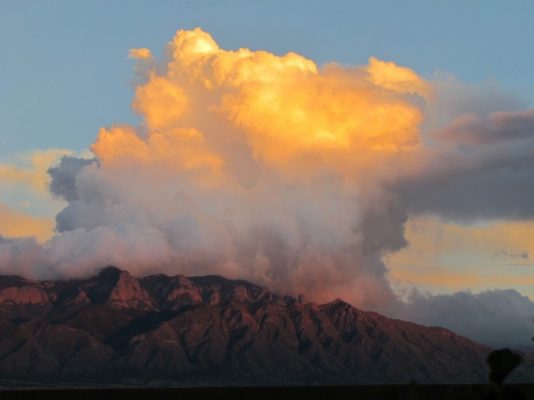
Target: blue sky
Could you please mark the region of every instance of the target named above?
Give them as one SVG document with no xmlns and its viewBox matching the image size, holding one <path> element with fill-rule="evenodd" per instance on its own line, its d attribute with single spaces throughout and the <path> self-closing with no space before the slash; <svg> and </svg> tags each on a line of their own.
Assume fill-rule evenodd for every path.
<svg viewBox="0 0 534 400">
<path fill-rule="evenodd" d="M 531 104 L 534 99 L 534 57 L 532 50 L 534 3 L 527 1 L 502 2 L 494 1 L 328 1 L 267 1 L 263 2 L 249 1 L 89 1 L 15 1 L 1 0 L 0 9 L 0 158 L 38 148 L 59 147 L 80 150 L 92 142 L 99 128 L 117 122 L 131 122 L 136 120 L 129 106 L 132 96 L 132 62 L 127 59 L 128 49 L 135 47 L 148 47 L 158 54 L 177 29 L 200 26 L 214 37 L 224 49 L 240 48 L 263 49 L 279 54 L 294 51 L 320 63 L 332 61 L 358 65 L 365 64 L 370 55 L 408 66 L 427 78 L 438 72 L 450 73 L 465 83 L 491 82 Z"/>
</svg>

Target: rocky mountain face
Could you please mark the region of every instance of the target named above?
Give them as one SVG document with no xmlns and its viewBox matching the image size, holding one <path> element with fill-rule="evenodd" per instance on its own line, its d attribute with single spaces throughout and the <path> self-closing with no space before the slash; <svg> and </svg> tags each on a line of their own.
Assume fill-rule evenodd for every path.
<svg viewBox="0 0 534 400">
<path fill-rule="evenodd" d="M 12 276 L 0 276 L 0 377 L 35 381 L 120 382 L 131 379 L 172 381 L 178 384 L 232 384 L 407 383 L 411 381 L 432 383 L 486 382 L 487 372 L 485 359 L 490 349 L 441 328 L 429 328 L 359 310 L 340 300 L 319 306 L 303 299 L 280 295 L 245 281 L 228 280 L 218 276 L 195 277 L 156 275 L 139 278 L 113 267 L 106 267 L 97 276 L 84 280 L 54 281 L 34 281 Z"/>
</svg>

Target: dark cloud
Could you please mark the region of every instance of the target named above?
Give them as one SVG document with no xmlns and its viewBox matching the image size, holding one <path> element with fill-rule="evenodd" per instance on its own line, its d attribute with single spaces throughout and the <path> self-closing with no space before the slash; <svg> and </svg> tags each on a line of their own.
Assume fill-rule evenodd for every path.
<svg viewBox="0 0 534 400">
<path fill-rule="evenodd" d="M 496 142 L 528 140 L 534 138 L 534 110 L 525 110 L 527 111 L 505 112 L 494 112 L 487 117 L 483 118 L 474 114 L 469 114 L 457 119 L 436 134 L 435 138 L 440 141 L 448 142 L 454 145 L 467 144 L 487 144 Z"/>
<path fill-rule="evenodd" d="M 457 333 L 488 345 L 496 347 L 507 346 L 529 348 L 533 347 L 531 339 L 534 331 L 533 319 L 534 315 L 534 302 L 514 290 L 491 290 L 475 294 L 468 292 L 459 292 L 448 295 L 426 295 L 415 291 L 409 296 L 408 301 L 399 305 L 399 309 L 394 313 L 395 317 L 430 326 L 440 326 L 449 328 Z"/>
<path fill-rule="evenodd" d="M 73 201 L 78 198 L 78 194 L 76 184 L 76 175 L 86 166 L 97 161 L 94 159 L 88 159 L 65 156 L 60 161 L 59 165 L 50 168 L 47 173 L 51 176 L 50 191 L 57 196 L 67 201 Z"/>
<path fill-rule="evenodd" d="M 392 189 L 398 195 L 409 213 L 419 213 L 436 214 L 458 220 L 471 220 L 481 218 L 497 219 L 502 218 L 534 218 L 534 137 L 534 110 L 518 112 L 499 112 L 491 114 L 485 118 L 470 116 L 456 120 L 434 136 L 436 142 L 430 152 L 424 156 L 429 159 L 423 172 L 407 177 L 390 185 Z"/>
<path fill-rule="evenodd" d="M 0 245 L 4 244 L 8 244 L 12 243 L 12 239 L 6 238 L 1 235 L 0 236 Z"/>
</svg>

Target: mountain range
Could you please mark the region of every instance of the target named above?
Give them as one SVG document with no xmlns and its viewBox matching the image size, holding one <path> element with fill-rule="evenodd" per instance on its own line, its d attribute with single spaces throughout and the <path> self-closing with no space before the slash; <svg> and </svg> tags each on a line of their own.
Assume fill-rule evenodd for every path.
<svg viewBox="0 0 534 400">
<path fill-rule="evenodd" d="M 423 326 L 360 310 L 339 299 L 327 304 L 316 304 L 301 297 L 286 296 L 243 280 L 231 280 L 218 276 L 195 277 L 156 275 L 137 277 L 110 265 L 91 278 L 74 280 L 36 281 L 14 276 L 0 276 L 0 377 L 25 382 L 64 382 L 137 385 L 158 382 L 175 385 L 257 385 L 422 383 L 471 383 L 487 381 L 486 358 L 491 349 L 443 328 Z M 521 371 L 516 372 L 516 379 L 529 381 L 534 377 L 534 362 L 527 356 Z"/>
</svg>

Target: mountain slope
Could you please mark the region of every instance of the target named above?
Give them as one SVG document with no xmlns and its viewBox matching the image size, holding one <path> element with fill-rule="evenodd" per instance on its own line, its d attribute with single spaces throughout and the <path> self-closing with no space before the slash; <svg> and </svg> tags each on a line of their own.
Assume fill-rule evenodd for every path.
<svg viewBox="0 0 534 400">
<path fill-rule="evenodd" d="M 485 361 L 489 349 L 441 328 L 429 328 L 359 310 L 340 300 L 322 306 L 288 296 L 282 296 L 248 282 L 228 280 L 218 276 L 195 277 L 155 275 L 139 278 L 113 267 L 106 267 L 97 276 L 84 280 L 56 281 L 33 281 L 11 276 L 0 277 L 0 371 L 4 378 L 56 381 L 74 380 L 120 382 L 126 379 L 165 380 L 183 384 L 277 384 L 316 383 L 405 383 L 411 381 L 437 383 L 485 381 L 487 372 Z"/>
</svg>

